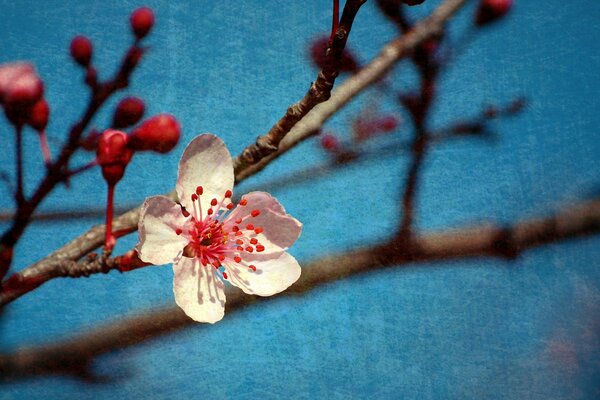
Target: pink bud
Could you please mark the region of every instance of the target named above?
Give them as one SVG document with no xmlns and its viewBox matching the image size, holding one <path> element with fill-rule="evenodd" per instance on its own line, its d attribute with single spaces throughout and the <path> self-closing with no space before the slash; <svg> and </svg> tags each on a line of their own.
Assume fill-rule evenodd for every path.
<svg viewBox="0 0 600 400">
<path fill-rule="evenodd" d="M 27 74 L 34 74 L 35 72 L 34 68 L 31 64 L 22 62 L 16 62 L 14 63 L 9 63 L 0 65 L 0 103 L 2 103 L 5 95 L 8 90 L 13 83 L 19 76 Z"/>
<path fill-rule="evenodd" d="M 84 67 L 88 67 L 91 60 L 93 50 L 91 41 L 87 37 L 79 35 L 72 39 L 70 46 L 70 53 L 73 59 L 80 65 Z"/>
<path fill-rule="evenodd" d="M 321 147 L 327 151 L 332 152 L 337 152 L 342 149 L 341 148 L 341 144 L 339 140 L 335 135 L 331 134 L 324 134 L 326 135 L 322 135 L 320 141 Z"/>
<path fill-rule="evenodd" d="M 110 129 L 102 133 L 98 142 L 97 153 L 97 159 L 98 163 L 102 168 L 102 172 L 105 179 L 109 185 L 114 185 L 121 179 L 124 174 L 127 165 L 131 159 L 133 152 L 128 147 L 128 137 L 124 132 Z"/>
<path fill-rule="evenodd" d="M 162 114 L 153 117 L 145 121 L 131 133 L 130 140 L 130 148 L 137 150 L 149 150 L 161 153 L 165 153 L 174 148 L 178 141 L 180 136 L 180 127 L 178 122 L 172 115 L 166 114 Z"/>
<path fill-rule="evenodd" d="M 33 105 L 30 111 L 28 123 L 29 125 L 38 131 L 41 132 L 45 130 L 49 119 L 49 115 L 50 111 L 48 103 L 45 99 L 41 99 Z"/>
<path fill-rule="evenodd" d="M 137 123 L 142 117 L 145 111 L 145 106 L 143 101 L 136 97 L 127 97 L 120 101 L 116 108 L 113 118 L 113 127 L 119 129 L 131 126 Z"/>
<path fill-rule="evenodd" d="M 26 63 L 12 63 L 0 66 L 0 97 L 3 103 L 14 107 L 31 106 L 42 97 L 44 89 L 42 82 L 35 72 L 33 65 Z"/>
<path fill-rule="evenodd" d="M 480 0 L 479 6 L 476 13 L 475 18 L 475 22 L 477 26 L 482 26 L 495 21 L 501 18 L 508 13 L 512 6 L 512 0 Z"/>
<path fill-rule="evenodd" d="M 154 14 L 152 10 L 148 7 L 141 7 L 135 10 L 134 10 L 130 17 L 130 23 L 132 30 L 137 38 L 140 39 L 146 36 L 154 25 Z"/>
</svg>

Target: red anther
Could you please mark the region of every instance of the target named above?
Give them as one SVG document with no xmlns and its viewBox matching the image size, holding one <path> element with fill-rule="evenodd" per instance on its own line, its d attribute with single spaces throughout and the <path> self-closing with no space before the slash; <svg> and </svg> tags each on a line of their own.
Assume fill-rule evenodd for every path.
<svg viewBox="0 0 600 400">
<path fill-rule="evenodd" d="M 109 129 L 103 132 L 99 139 L 97 151 L 97 159 L 98 163 L 102 168 L 102 172 L 105 179 L 109 185 L 114 185 L 121 179 L 132 156 L 132 151 L 127 147 L 128 137 L 124 132 Z"/>
<path fill-rule="evenodd" d="M 146 36 L 152 28 L 154 24 L 154 14 L 152 10 L 148 7 L 140 7 L 132 12 L 130 19 L 130 24 L 133 32 L 138 39 L 140 39 Z"/>
<path fill-rule="evenodd" d="M 113 118 L 112 126 L 117 129 L 125 128 L 133 125 L 140 121 L 144 114 L 145 110 L 145 105 L 143 101 L 136 97 L 131 96 L 123 99 L 117 104 Z"/>
<path fill-rule="evenodd" d="M 220 261 L 224 261 L 225 260 L 225 256 L 222 254 L 221 253 L 218 257 Z"/>
<path fill-rule="evenodd" d="M 247 205 L 247 199 L 244 198 L 240 200 L 239 205 L 243 206 Z"/>
<path fill-rule="evenodd" d="M 229 211 L 230 210 L 234 208 L 234 204 L 233 203 L 229 203 L 226 207 Z"/>
<path fill-rule="evenodd" d="M 194 202 L 198 200 L 198 197 L 195 193 L 191 195 L 191 199 L 193 203 Z"/>
<path fill-rule="evenodd" d="M 261 211 L 256 209 L 252 211 L 251 214 L 252 217 L 256 217 L 259 216 L 261 212 L 259 212 Z"/>
<path fill-rule="evenodd" d="M 91 41 L 87 37 L 80 35 L 73 38 L 70 44 L 70 53 L 73 59 L 80 65 L 84 67 L 88 67 L 90 63 L 92 57 L 93 49 Z"/>
<path fill-rule="evenodd" d="M 236 224 L 241 224 L 242 223 L 242 219 L 240 218 L 234 221 Z"/>
<path fill-rule="evenodd" d="M 263 232 L 265 230 L 261 227 L 256 227 L 258 228 L 254 228 L 256 229 L 254 230 L 256 234 L 259 234 Z"/>
<path fill-rule="evenodd" d="M 253 265 L 249 265 L 248 268 L 253 271 L 256 271 L 256 267 Z"/>
<path fill-rule="evenodd" d="M 211 209 L 210 208 L 207 212 L 208 215 L 212 215 L 213 214 L 213 210 Z"/>
<path fill-rule="evenodd" d="M 216 198 L 213 198 L 211 201 L 211 206 L 216 206 L 218 202 Z"/>
<path fill-rule="evenodd" d="M 240 263 L 242 261 L 241 257 L 237 256 L 236 257 L 235 255 L 234 260 L 236 263 Z"/>
<path fill-rule="evenodd" d="M 254 249 L 252 247 L 248 246 L 244 249 L 248 252 L 251 253 L 252 253 Z"/>
<path fill-rule="evenodd" d="M 221 266 L 220 262 L 217 260 L 213 260 L 212 263 L 212 265 L 216 267 L 217 268 Z"/>
<path fill-rule="evenodd" d="M 28 123 L 29 125 L 39 132 L 41 132 L 45 130 L 48 122 L 50 109 L 48 104 L 45 99 L 41 99 L 34 104 L 30 111 Z"/>
<path fill-rule="evenodd" d="M 257 245 L 256 247 L 256 251 L 259 252 L 261 252 L 265 250 L 265 247 L 262 245 Z"/>
<path fill-rule="evenodd" d="M 203 188 L 202 186 L 198 186 L 196 189 L 196 193 L 199 197 L 200 196 L 203 194 Z"/>
<path fill-rule="evenodd" d="M 475 22 L 477 26 L 482 26 L 488 24 L 497 20 L 501 18 L 509 12 L 512 6 L 512 0 L 480 0 L 480 1 L 475 17 Z"/>
<path fill-rule="evenodd" d="M 175 118 L 168 114 L 161 114 L 146 120 L 131 133 L 130 140 L 130 147 L 135 150 L 147 150 L 162 153 L 166 153 L 175 147 L 180 137 L 180 128 L 179 124 Z"/>
<path fill-rule="evenodd" d="M 228 276 L 226 272 L 223 272 L 223 277 L 224 279 L 228 279 Z"/>
<path fill-rule="evenodd" d="M 232 192 L 231 190 L 227 190 L 225 193 L 225 196 L 223 197 L 227 198 L 231 198 L 232 196 Z"/>
<path fill-rule="evenodd" d="M 236 244 L 241 245 L 244 243 L 242 239 L 237 239 L 236 242 Z"/>
<path fill-rule="evenodd" d="M 321 147 L 325 150 L 329 152 L 336 152 L 341 150 L 342 146 L 340 142 L 337 137 L 332 134 L 324 134 L 326 135 L 322 135 L 320 141 Z"/>
<path fill-rule="evenodd" d="M 190 213 L 184 208 L 182 208 L 181 213 L 182 211 L 182 215 L 186 218 L 190 216 Z"/>
<path fill-rule="evenodd" d="M 182 229 L 177 228 L 175 232 L 177 236 L 178 235 L 181 235 L 183 231 L 182 230 Z"/>
<path fill-rule="evenodd" d="M 256 245 L 258 242 L 259 241 L 255 238 L 252 238 L 250 241 L 251 244 Z"/>
<path fill-rule="evenodd" d="M 232 229 L 233 232 L 237 232 L 239 231 L 239 227 L 237 226 L 233 226 Z"/>
<path fill-rule="evenodd" d="M 241 246 L 237 246 L 236 250 L 237 249 L 238 251 L 242 251 L 245 249 Z"/>
<path fill-rule="evenodd" d="M 235 232 L 235 236 L 242 236 L 243 234 L 242 232 L 238 230 L 238 231 Z"/>
<path fill-rule="evenodd" d="M 254 226 L 252 224 L 248 224 L 246 227 L 247 230 L 254 230 Z"/>
</svg>

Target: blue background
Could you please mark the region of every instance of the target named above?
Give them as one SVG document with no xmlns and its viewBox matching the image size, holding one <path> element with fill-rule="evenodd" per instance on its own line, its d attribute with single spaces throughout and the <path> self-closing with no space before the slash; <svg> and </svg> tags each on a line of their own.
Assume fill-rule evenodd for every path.
<svg viewBox="0 0 600 400">
<path fill-rule="evenodd" d="M 230 314 L 214 326 L 201 325 L 104 357 L 95 364 L 95 371 L 121 377 L 113 383 L 90 385 L 66 377 L 35 379 L 0 385 L 0 398 L 338 398 L 468 398 L 537 399 L 598 398 L 600 394 L 600 236 L 536 248 L 512 262 L 483 258 L 379 271 L 326 285 L 297 298 L 278 299 Z M 485 221 L 504 223 L 551 212 L 597 193 L 600 182 L 599 43 L 600 3 L 595 1 L 518 1 L 509 19 L 482 30 L 443 76 L 432 126 L 476 113 L 486 103 L 503 103 L 523 93 L 531 102 L 523 115 L 494 124 L 501 138 L 492 144 L 472 139 L 438 144 L 427 157 L 418 198 L 417 223 L 425 232 Z M 146 100 L 149 114 L 171 112 L 181 120 L 184 136 L 179 146 L 167 156 L 137 154 L 117 192 L 117 204 L 137 204 L 147 196 L 172 190 L 176 176 L 176 163 L 186 143 L 199 133 L 209 131 L 221 135 L 234 155 L 275 122 L 289 105 L 303 95 L 316 72 L 306 59 L 307 42 L 330 27 L 330 1 L 299 2 L 279 1 L 244 2 L 224 0 L 197 2 L 148 2 L 155 10 L 158 22 L 148 41 L 152 49 L 135 74 L 129 92 Z M 87 98 L 80 72 L 67 55 L 71 37 L 81 32 L 94 41 L 94 61 L 104 78 L 113 72 L 130 40 L 127 16 L 139 3 L 129 1 L 35 2 L 0 0 L 0 63 L 20 59 L 33 61 L 45 81 L 52 114 L 49 132 L 54 150 L 83 108 Z M 353 165 L 326 178 L 272 190 L 289 212 L 304 223 L 303 235 L 291 251 L 300 261 L 385 240 L 397 225 L 397 200 L 409 160 L 403 154 Z M 173 303 L 170 266 L 75 280 L 55 280 L 11 304 L 2 317 L 1 351 L 47 342 L 150 307 Z M 16 251 L 15 266 L 25 267 L 103 219 L 32 224 Z M 365 61 L 396 33 L 370 1 L 360 10 L 349 45 Z M 41 209 L 98 207 L 104 203 L 105 189 L 97 169 L 74 179 L 72 189 L 56 190 Z M 311 140 L 236 189 L 239 193 L 326 159 L 324 152 Z M 35 133 L 27 135 L 27 183 L 30 190 L 43 172 Z M 378 93 L 363 95 L 328 123 L 326 128 L 347 136 L 349 117 Z M 0 167 L 13 177 L 13 136 L 2 118 Z M 395 88 L 414 87 L 414 70 L 402 63 L 390 81 Z M 473 2 L 451 24 L 454 40 L 470 26 Z M 118 95 L 93 122 L 99 129 L 107 126 Z M 433 0 L 411 10 L 414 16 L 423 16 L 440 2 Z M 136 242 L 133 236 L 120 241 L 117 250 L 126 250 Z M 382 101 L 383 109 L 398 112 L 391 96 Z M 11 196 L 1 196 L 0 209 L 12 208 Z M 406 139 L 413 133 L 407 124 L 395 134 Z"/>
</svg>

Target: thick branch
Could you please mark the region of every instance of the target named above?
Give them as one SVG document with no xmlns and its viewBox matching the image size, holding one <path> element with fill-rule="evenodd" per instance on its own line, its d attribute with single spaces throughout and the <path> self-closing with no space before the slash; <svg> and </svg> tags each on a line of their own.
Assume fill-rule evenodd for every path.
<svg viewBox="0 0 600 400">
<path fill-rule="evenodd" d="M 600 199 L 571 207 L 551 217 L 523 221 L 510 227 L 479 226 L 419 236 L 412 243 L 413 248 L 409 251 L 395 239 L 384 245 L 359 249 L 350 252 L 328 256 L 304 265 L 302 275 L 297 283 L 281 295 L 297 295 L 305 293 L 323 284 L 380 268 L 395 266 L 400 268 L 414 263 L 470 257 L 500 257 L 511 259 L 528 249 L 560 240 L 564 240 L 600 232 Z M 0 373 L 5 379 L 64 373 L 88 377 L 90 363 L 97 357 L 112 351 L 135 345 L 188 326 L 198 326 L 177 307 L 168 307 L 120 320 L 51 345 L 28 348 L 0 356 Z M 240 290 L 232 290 L 229 286 L 227 294 L 227 314 L 249 305 L 271 299 L 245 295 Z"/>
<path fill-rule="evenodd" d="M 281 142 L 276 152 L 247 167 L 236 169 L 235 180 L 239 182 L 260 171 L 273 160 L 313 134 L 334 114 L 367 87 L 381 79 L 398 60 L 411 54 L 412 50 L 421 43 L 430 38 L 438 35 L 447 21 L 467 0 L 447 0 L 436 9 L 432 15 L 416 25 L 412 32 L 388 44 L 374 60 L 355 75 L 344 82 L 332 95 L 330 100 L 318 106 L 295 125 Z M 14 274 L 10 279 L 22 280 L 27 283 L 9 293 L 0 292 L 0 306 L 4 305 L 53 278 L 65 276 L 62 272 L 65 261 L 77 260 L 99 247 L 103 244 L 104 226 L 99 224 L 48 256 L 34 264 Z M 113 221 L 114 230 L 128 230 L 133 233 L 137 228 L 140 207 L 137 207 L 120 216 Z M 176 193 L 172 192 L 167 195 L 174 199 Z"/>
</svg>

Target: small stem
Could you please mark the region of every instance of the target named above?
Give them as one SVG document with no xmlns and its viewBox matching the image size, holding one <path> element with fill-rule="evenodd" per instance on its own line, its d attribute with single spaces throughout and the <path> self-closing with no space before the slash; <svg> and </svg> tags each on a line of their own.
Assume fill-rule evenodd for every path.
<svg viewBox="0 0 600 400">
<path fill-rule="evenodd" d="M 73 176 L 83 172 L 98 165 L 98 163 L 97 159 L 93 159 L 93 160 L 87 163 L 82 166 L 69 171 L 67 175 L 69 178 Z"/>
<path fill-rule="evenodd" d="M 106 219 L 105 226 L 106 224 L 105 239 L 105 251 L 111 251 L 114 246 L 116 240 L 112 233 L 113 208 L 114 192 L 115 184 L 108 184 L 107 198 Z"/>
<path fill-rule="evenodd" d="M 333 40 L 336 31 L 337 31 L 339 24 L 339 0 L 333 0 L 333 8 L 332 23 L 332 27 L 329 42 L 331 43 Z"/>
<path fill-rule="evenodd" d="M 17 186 L 15 196 L 16 201 L 19 208 L 24 202 L 23 176 L 23 160 L 22 129 L 22 125 L 20 124 L 15 126 L 16 142 L 16 149 L 17 175 Z"/>
<path fill-rule="evenodd" d="M 48 167 L 51 165 L 52 159 L 47 139 L 47 136 L 45 131 L 40 131 L 39 133 L 40 145 L 44 161 L 46 166 Z"/>
</svg>

